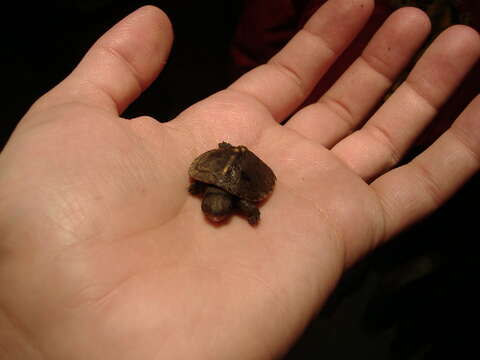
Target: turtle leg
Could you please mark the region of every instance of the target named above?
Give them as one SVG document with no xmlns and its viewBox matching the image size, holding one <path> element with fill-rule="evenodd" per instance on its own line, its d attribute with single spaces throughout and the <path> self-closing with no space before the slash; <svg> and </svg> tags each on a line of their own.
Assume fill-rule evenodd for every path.
<svg viewBox="0 0 480 360">
<path fill-rule="evenodd" d="M 198 181 L 193 181 L 195 182 L 191 183 L 188 189 L 189 193 L 193 194 L 191 195 L 196 195 L 204 193 L 206 186 L 206 184 L 202 182 Z"/>
<path fill-rule="evenodd" d="M 236 203 L 236 206 L 240 213 L 247 217 L 248 222 L 252 225 L 256 225 L 258 222 L 260 217 L 260 213 L 256 205 L 256 203 L 243 199 L 238 199 Z"/>
</svg>

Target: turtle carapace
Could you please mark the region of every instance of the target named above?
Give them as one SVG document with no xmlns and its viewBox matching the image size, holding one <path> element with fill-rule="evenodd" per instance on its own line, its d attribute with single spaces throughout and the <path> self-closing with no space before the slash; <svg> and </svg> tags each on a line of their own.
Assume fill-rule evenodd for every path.
<svg viewBox="0 0 480 360">
<path fill-rule="evenodd" d="M 249 223 L 253 226 L 259 222 L 260 213 L 256 204 L 264 199 L 272 192 L 276 179 L 275 174 L 265 163 L 243 145 L 235 146 L 223 142 L 218 145 L 218 149 L 207 151 L 196 158 L 192 163 L 189 170 L 190 177 L 194 180 L 189 189 L 190 193 L 203 195 L 202 210 L 211 221 L 218 222 L 223 220 L 233 212 L 238 212 L 246 216 Z"/>
</svg>

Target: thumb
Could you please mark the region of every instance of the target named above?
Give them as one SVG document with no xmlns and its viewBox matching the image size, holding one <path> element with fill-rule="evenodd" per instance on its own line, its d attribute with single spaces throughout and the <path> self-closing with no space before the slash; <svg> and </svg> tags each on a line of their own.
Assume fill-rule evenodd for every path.
<svg viewBox="0 0 480 360">
<path fill-rule="evenodd" d="M 144 6 L 123 19 L 97 40 L 71 74 L 57 86 L 37 101 L 30 111 L 42 110 L 65 103 L 78 102 L 99 108 L 118 115 L 150 85 L 163 68 L 167 60 L 173 39 L 173 33 L 169 19 L 164 12 L 153 6 Z"/>
</svg>

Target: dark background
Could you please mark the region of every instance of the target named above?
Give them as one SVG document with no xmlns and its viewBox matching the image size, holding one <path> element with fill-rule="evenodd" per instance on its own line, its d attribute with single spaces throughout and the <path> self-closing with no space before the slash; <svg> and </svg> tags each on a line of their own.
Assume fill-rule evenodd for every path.
<svg viewBox="0 0 480 360">
<path fill-rule="evenodd" d="M 476 333 L 474 317 L 477 307 L 473 295 L 478 283 L 475 266 L 478 262 L 474 246 L 479 238 L 477 230 L 478 216 L 477 212 L 479 176 L 476 176 L 450 201 L 432 216 L 402 234 L 357 265 L 347 273 L 328 303 L 285 359 L 382 359 L 438 359 L 440 355 L 461 358 L 478 352 L 472 335 Z M 120 19 L 141 5 L 153 4 L 165 10 L 173 22 L 175 42 L 169 62 L 157 81 L 125 112 L 125 118 L 146 114 L 166 122 L 189 105 L 222 88 L 242 72 L 280 47 L 305 19 L 305 12 L 314 11 L 307 6 L 308 0 L 283 2 L 296 4 L 290 17 L 277 27 L 259 26 L 256 30 L 265 33 L 263 39 L 271 39 L 261 52 L 259 40 L 243 29 L 250 28 L 252 7 L 269 1 L 218 1 L 193 1 L 78 0 L 26 3 L 3 5 L 3 17 L 10 22 L 1 24 L 2 54 L 0 60 L 2 76 L 2 117 L 0 139 L 0 149 L 28 107 L 40 96 L 68 75 L 94 41 Z M 470 76 L 470 93 L 460 92 L 459 101 L 441 113 L 451 121 L 465 103 L 478 91 L 479 75 L 478 67 Z M 428 137 L 410 155 L 414 155 L 428 144 Z M 249 58 L 247 62 L 238 59 L 239 52 Z M 385 12 L 379 11 L 377 24 L 384 18 Z M 449 21 L 462 22 L 463 17 L 454 17 Z M 248 37 L 255 46 L 248 46 Z"/>
</svg>

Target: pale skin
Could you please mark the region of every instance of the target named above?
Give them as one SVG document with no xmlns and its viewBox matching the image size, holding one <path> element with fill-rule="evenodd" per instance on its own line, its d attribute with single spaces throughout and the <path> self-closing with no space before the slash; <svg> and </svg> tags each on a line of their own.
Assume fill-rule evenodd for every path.
<svg viewBox="0 0 480 360">
<path fill-rule="evenodd" d="M 466 26 L 454 26 L 439 36 L 419 61 L 406 81 L 371 118 L 366 118 L 429 33 L 429 19 L 419 10 L 407 7 L 394 13 L 375 35 L 362 55 L 318 102 L 301 110 L 296 109 L 367 20 L 374 5 L 372 0 L 332 0 L 318 10 L 302 30 L 269 63 L 251 71 L 228 88 L 196 104 L 168 123 L 161 124 L 147 116 L 126 120 L 119 115 L 153 81 L 166 62 L 173 36 L 167 16 L 155 7 L 144 7 L 127 17 L 98 40 L 71 75 L 35 103 L 20 122 L 0 157 L 0 359 L 141 359 L 272 359 L 284 353 L 324 303 L 344 270 L 399 231 L 438 208 L 480 168 L 480 100 L 477 96 L 439 139 L 406 166 L 395 166 L 480 56 L 480 35 Z M 261 208 L 262 217 L 257 228 L 235 215 L 225 226 L 212 226 L 200 211 L 200 198 L 188 195 L 188 165 L 198 155 L 223 141 L 247 146 L 272 167 L 278 178 L 274 193 Z M 277 123 L 291 115 L 290 121 L 282 127 Z"/>
</svg>

